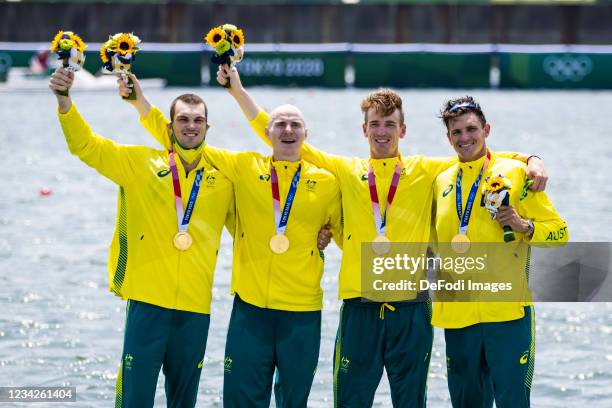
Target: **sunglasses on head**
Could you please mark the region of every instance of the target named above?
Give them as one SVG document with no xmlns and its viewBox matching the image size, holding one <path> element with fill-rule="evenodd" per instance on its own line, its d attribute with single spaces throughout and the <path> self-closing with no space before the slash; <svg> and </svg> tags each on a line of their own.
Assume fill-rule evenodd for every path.
<svg viewBox="0 0 612 408">
<path fill-rule="evenodd" d="M 465 108 L 476 110 L 480 110 L 479 106 L 473 102 L 462 102 L 454 105 L 449 108 L 446 109 L 446 112 L 452 113 L 460 109 Z"/>
</svg>

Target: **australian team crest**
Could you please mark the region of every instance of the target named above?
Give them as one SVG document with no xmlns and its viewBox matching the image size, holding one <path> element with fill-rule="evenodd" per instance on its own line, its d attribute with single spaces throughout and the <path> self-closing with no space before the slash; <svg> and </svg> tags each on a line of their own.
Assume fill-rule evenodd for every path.
<svg viewBox="0 0 612 408">
<path fill-rule="evenodd" d="M 306 182 L 306 187 L 308 191 L 314 192 L 317 182 L 316 180 L 308 179 Z"/>
</svg>

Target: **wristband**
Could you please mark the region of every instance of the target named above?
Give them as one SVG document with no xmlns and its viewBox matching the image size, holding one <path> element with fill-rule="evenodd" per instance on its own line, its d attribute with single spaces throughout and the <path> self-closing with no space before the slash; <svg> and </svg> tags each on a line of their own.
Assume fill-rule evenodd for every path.
<svg viewBox="0 0 612 408">
<path fill-rule="evenodd" d="M 538 158 L 538 159 L 542 160 L 542 158 L 536 155 L 530 155 L 527 159 L 526 163 L 528 164 L 530 159 L 534 157 Z"/>
<path fill-rule="evenodd" d="M 531 220 L 527 220 L 528 228 L 528 230 L 525 235 L 530 236 L 533 234 L 534 230 L 535 229 L 532 221 Z"/>
</svg>

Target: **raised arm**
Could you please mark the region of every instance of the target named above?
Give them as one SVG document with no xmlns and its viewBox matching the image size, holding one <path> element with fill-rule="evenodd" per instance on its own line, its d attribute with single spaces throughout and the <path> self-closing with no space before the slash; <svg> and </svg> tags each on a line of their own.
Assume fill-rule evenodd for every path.
<svg viewBox="0 0 612 408">
<path fill-rule="evenodd" d="M 227 90 L 239 105 L 254 131 L 268 146 L 272 145 L 266 134 L 266 129 L 270 119 L 269 114 L 258 105 L 254 99 L 246 90 L 242 85 L 238 71 L 235 67 L 229 68 L 224 65 L 219 67 L 217 74 L 217 81 L 222 85 L 226 84 L 229 77 L 230 79 L 230 88 Z M 338 176 L 339 171 L 345 166 L 348 159 L 342 156 L 333 155 L 320 150 L 308 143 L 304 143 L 301 150 L 302 158 L 318 167 L 323 168 Z"/>
<path fill-rule="evenodd" d="M 79 113 L 70 96 L 63 96 L 56 93 L 56 91 L 70 91 L 74 78 L 74 73 L 63 68 L 58 68 L 50 78 L 49 87 L 56 95 L 58 104 L 58 118 L 70 151 L 82 161 L 116 183 L 125 186 L 135 178 L 136 174 L 138 151 L 146 148 L 138 146 L 128 146 L 119 144 L 95 133 Z"/>
<path fill-rule="evenodd" d="M 249 122 L 256 133 L 264 143 L 271 147 L 272 143 L 266 135 L 266 130 L 269 120 L 269 114 L 259 106 L 251 95 L 246 90 L 242 85 L 239 73 L 235 67 L 228 68 L 228 65 L 220 65 L 217 72 L 217 80 L 219 84 L 224 85 L 230 80 L 230 86 L 228 90 L 229 93 L 239 105 L 244 115 Z"/>
<path fill-rule="evenodd" d="M 149 103 L 144 94 L 136 76 L 132 74 L 129 74 L 134 86 L 136 96 L 136 100 L 126 100 L 136 109 L 139 114 L 139 119 L 141 124 L 155 140 L 157 140 L 165 149 L 170 150 L 174 148 L 174 142 L 170 130 L 172 125 L 170 121 L 159 108 Z M 237 177 L 236 164 L 236 153 L 206 145 L 204 149 L 203 153 L 209 163 L 231 180 L 235 181 Z M 131 91 L 126 82 L 119 78 L 119 94 L 122 96 L 128 95 Z"/>
<path fill-rule="evenodd" d="M 159 109 L 152 105 L 146 98 L 139 82 L 135 75 L 131 73 L 128 75 L 131 80 L 136 97 L 135 99 L 123 99 L 137 110 L 141 124 L 165 149 L 170 150 L 173 142 L 169 130 L 170 122 Z M 117 81 L 119 88 L 119 95 L 125 98 L 130 94 L 132 89 L 120 76 Z"/>
<path fill-rule="evenodd" d="M 146 117 L 148 113 L 152 106 L 145 97 L 140 84 L 137 78 L 133 73 L 129 73 L 128 75 L 133 85 L 129 85 L 128 82 L 123 80 L 122 76 L 118 76 L 117 83 L 119 86 L 119 93 L 121 97 L 127 98 L 130 94 L 133 88 L 135 92 L 136 98 L 134 99 L 123 99 L 135 108 L 138 112 L 141 117 Z"/>
<path fill-rule="evenodd" d="M 252 121 L 263 110 L 256 102 L 253 98 L 245 89 L 242 85 L 239 73 L 235 67 L 230 68 L 226 65 L 220 65 L 217 72 L 217 80 L 221 85 L 225 85 L 229 77 L 230 81 L 230 85 L 228 91 L 238 103 L 244 114 L 249 121 Z"/>
</svg>

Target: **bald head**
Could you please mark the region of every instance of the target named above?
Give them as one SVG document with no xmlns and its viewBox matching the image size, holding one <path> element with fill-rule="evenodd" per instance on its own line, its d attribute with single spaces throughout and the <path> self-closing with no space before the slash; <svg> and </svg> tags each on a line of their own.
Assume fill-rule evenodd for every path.
<svg viewBox="0 0 612 408">
<path fill-rule="evenodd" d="M 270 114 L 269 123 L 268 127 L 276 120 L 282 117 L 295 119 L 299 119 L 305 127 L 304 116 L 300 109 L 293 105 L 289 104 L 283 104 L 273 109 Z"/>
<path fill-rule="evenodd" d="M 298 161 L 300 157 L 300 150 L 303 143 L 307 136 L 307 130 L 302 112 L 294 105 L 286 104 L 275 108 L 270 114 L 270 118 L 265 133 L 272 143 L 274 160 Z"/>
</svg>

